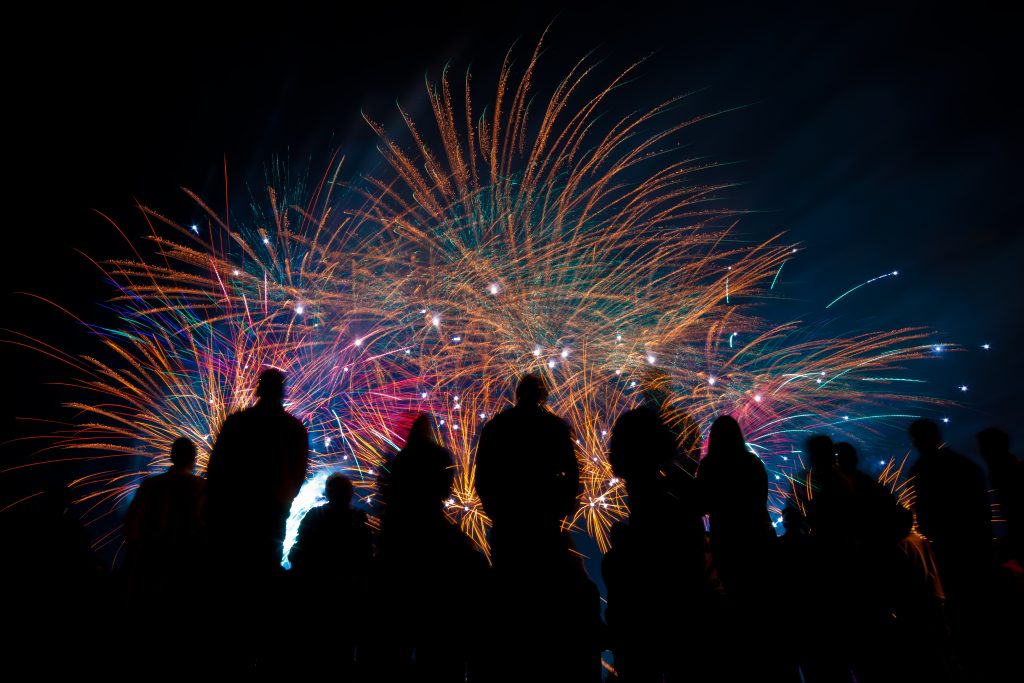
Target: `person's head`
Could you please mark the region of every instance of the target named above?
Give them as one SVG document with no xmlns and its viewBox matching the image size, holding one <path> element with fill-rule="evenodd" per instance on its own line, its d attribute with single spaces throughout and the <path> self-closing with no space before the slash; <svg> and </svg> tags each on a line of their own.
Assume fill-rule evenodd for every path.
<svg viewBox="0 0 1024 683">
<path fill-rule="evenodd" d="M 784 509 L 782 514 L 783 526 L 787 534 L 791 533 L 798 534 L 808 534 L 808 526 L 806 518 L 799 508 L 794 505 L 787 505 Z"/>
<path fill-rule="evenodd" d="M 942 442 L 941 434 L 938 426 L 934 421 L 926 419 L 919 419 L 911 423 L 908 431 L 912 442 L 919 452 L 929 452 L 938 450 Z"/>
<path fill-rule="evenodd" d="M 191 440 L 186 437 L 180 437 L 174 441 L 171 447 L 170 459 L 173 467 L 178 468 L 186 468 L 190 471 L 194 469 L 196 458 L 196 449 Z"/>
<path fill-rule="evenodd" d="M 544 403 L 547 399 L 549 391 L 546 383 L 543 378 L 536 374 L 530 373 L 520 378 L 516 391 L 516 404 L 523 406 L 538 406 Z"/>
<path fill-rule="evenodd" d="M 1003 459 L 1009 453 L 1010 443 L 1010 438 L 1007 432 L 995 427 L 991 427 L 983 430 L 976 435 L 977 442 L 980 455 L 988 462 Z"/>
<path fill-rule="evenodd" d="M 808 455 L 811 470 L 827 471 L 836 465 L 836 449 L 831 439 L 825 435 L 818 434 L 813 436 L 808 439 L 805 445 Z"/>
<path fill-rule="evenodd" d="M 712 424 L 709 435 L 707 453 L 711 456 L 720 454 L 726 456 L 733 454 L 746 452 L 746 443 L 739 424 L 731 415 L 720 415 Z"/>
<path fill-rule="evenodd" d="M 856 449 L 850 443 L 844 442 L 835 444 L 836 457 L 838 468 L 845 474 L 852 474 L 857 470 L 858 456 Z"/>
<path fill-rule="evenodd" d="M 352 481 L 341 473 L 333 473 L 327 479 L 325 483 L 325 495 L 330 505 L 347 508 L 351 503 L 354 491 Z"/>
<path fill-rule="evenodd" d="M 649 408 L 642 407 L 622 413 L 613 426 L 609 446 L 609 462 L 614 473 L 626 481 L 629 486 L 655 478 L 660 470 L 676 456 L 677 446 L 673 432 L 664 423 L 657 411 Z"/>
<path fill-rule="evenodd" d="M 264 371 L 260 374 L 256 390 L 256 394 L 260 402 L 281 403 L 284 397 L 285 376 L 282 372 L 274 368 L 271 368 Z"/>
<path fill-rule="evenodd" d="M 434 443 L 434 439 L 432 427 L 432 419 L 429 413 L 420 413 L 413 422 L 406 439 L 405 448 L 415 447 L 423 444 Z"/>
</svg>

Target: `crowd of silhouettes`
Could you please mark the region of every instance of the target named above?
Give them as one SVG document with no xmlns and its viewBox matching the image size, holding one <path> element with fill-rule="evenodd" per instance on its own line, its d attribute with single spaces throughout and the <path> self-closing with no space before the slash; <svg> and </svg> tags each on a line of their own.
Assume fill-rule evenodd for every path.
<svg viewBox="0 0 1024 683">
<path fill-rule="evenodd" d="M 85 671 L 91 663 L 120 655 L 136 673 L 316 676 L 340 681 L 625 682 L 775 681 L 812 683 L 896 681 L 995 681 L 1019 679 L 1024 576 L 1022 551 L 1024 470 L 1004 431 L 987 428 L 976 437 L 989 479 L 970 459 L 945 447 L 937 424 L 921 419 L 908 426 L 917 457 L 902 504 L 888 487 L 859 469 L 856 447 L 816 433 L 803 444 L 808 468 L 793 477 L 778 536 L 768 513 L 768 473 L 733 416 L 720 415 L 711 426 L 702 459 L 699 430 L 665 388 L 664 377 L 652 376 L 641 403 L 616 419 L 609 442 L 608 462 L 627 493 L 629 518 L 613 525 L 600 568 L 606 599 L 588 573 L 569 529 L 580 491 L 579 451 L 568 424 L 546 407 L 549 388 L 541 376 L 524 375 L 516 388 L 514 405 L 483 423 L 475 456 L 475 487 L 491 525 L 487 557 L 445 512 L 455 480 L 453 455 L 435 439 L 430 415 L 417 416 L 401 449 L 380 469 L 378 506 L 371 515 L 354 507 L 354 483 L 338 472 L 325 479 L 326 503 L 305 514 L 284 570 L 281 556 L 289 510 L 307 476 L 309 444 L 305 426 L 283 408 L 285 377 L 273 368 L 259 376 L 256 405 L 228 416 L 215 440 L 204 477 L 196 476 L 196 448 L 186 437 L 173 441 L 168 471 L 143 479 L 126 513 L 117 582 L 92 553 L 88 532 L 70 511 L 70 488 L 54 486 L 24 505 L 9 539 L 19 550 L 19 562 L 5 562 L 10 614 L 19 614 L 23 633 L 4 638 L 42 674 Z M 125 634 L 110 656 L 107 627 Z M 993 538 L 992 509 L 1006 531 Z"/>
</svg>

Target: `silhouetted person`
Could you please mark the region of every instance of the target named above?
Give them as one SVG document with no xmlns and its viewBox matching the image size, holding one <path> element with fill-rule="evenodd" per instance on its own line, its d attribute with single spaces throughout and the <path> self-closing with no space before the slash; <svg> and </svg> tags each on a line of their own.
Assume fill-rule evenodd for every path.
<svg viewBox="0 0 1024 683">
<path fill-rule="evenodd" d="M 702 436 L 699 424 L 682 408 L 681 399 L 671 391 L 671 376 L 663 370 L 655 368 L 649 371 L 642 380 L 643 396 L 642 407 L 655 411 L 665 425 L 672 433 L 677 444 L 675 460 L 676 466 L 692 478 L 696 477 L 696 473 L 699 465 Z"/>
<path fill-rule="evenodd" d="M 543 380 L 538 375 L 525 375 L 517 385 L 515 406 L 496 415 L 485 424 L 482 430 L 476 456 L 476 483 L 481 502 L 493 523 L 491 543 L 496 564 L 502 562 L 504 553 L 513 555 L 538 543 L 561 545 L 561 521 L 576 510 L 579 485 L 579 470 L 569 426 L 545 407 L 548 390 Z M 524 472 L 529 472 L 530 505 L 523 505 L 523 484 L 521 477 Z"/>
<path fill-rule="evenodd" d="M 914 477 L 915 507 L 918 528 L 933 544 L 947 592 L 951 598 L 966 585 L 980 579 L 989 560 L 991 537 L 990 508 L 985 482 L 981 470 L 967 458 L 943 446 L 939 428 L 933 421 L 921 419 L 910 425 L 910 436 L 920 456 L 909 473 Z"/>
<path fill-rule="evenodd" d="M 814 557 L 807 520 L 796 503 L 790 499 L 783 509 L 782 522 L 785 533 L 776 541 L 776 584 L 772 594 L 785 600 L 797 595 L 805 594 L 814 583 Z M 807 668 L 808 652 L 806 630 L 814 627 L 805 610 L 779 610 L 777 627 L 780 632 L 789 634 L 790 638 L 788 645 L 775 651 L 781 668 L 796 673 L 798 667 Z M 794 675 L 790 680 L 800 680 Z"/>
<path fill-rule="evenodd" d="M 720 664 L 708 652 L 712 596 L 705 564 L 705 545 L 701 506 L 696 483 L 680 463 L 678 435 L 666 424 L 656 406 L 649 403 L 620 415 L 613 428 L 609 446 L 609 461 L 616 476 L 624 480 L 629 502 L 629 523 L 613 526 L 612 547 L 601 564 L 608 593 L 607 617 L 617 673 L 624 682 L 705 680 L 709 669 Z"/>
<path fill-rule="evenodd" d="M 776 536 L 768 512 L 768 476 L 762 460 L 748 449 L 739 424 L 731 416 L 721 415 L 713 423 L 710 430 L 706 456 L 702 459 L 697 475 L 709 520 L 710 541 L 713 560 L 726 593 L 734 627 L 721 634 L 719 642 L 723 652 L 744 651 L 748 656 L 724 660 L 723 665 L 729 667 L 734 677 L 744 679 L 756 675 L 761 679 L 776 680 L 784 677 L 765 645 L 762 634 L 755 628 L 759 615 L 768 609 L 767 594 L 774 580 L 773 547 Z"/>
<path fill-rule="evenodd" d="M 802 476 L 798 491 L 803 503 L 810 532 L 812 555 L 806 590 L 813 598 L 808 601 L 808 615 L 804 627 L 809 641 L 802 666 L 805 679 L 810 683 L 850 681 L 858 625 L 853 623 L 859 616 L 858 592 L 851 589 L 858 584 L 855 531 L 856 517 L 850 485 L 837 468 L 835 445 L 827 435 L 815 435 L 806 440 L 805 447 L 810 467 Z"/>
<path fill-rule="evenodd" d="M 197 579 L 197 564 L 201 526 L 200 511 L 205 481 L 193 473 L 196 461 L 196 448 L 188 438 L 182 437 L 172 443 L 170 456 L 171 466 L 166 472 L 145 478 L 140 484 L 126 515 L 123 534 L 126 545 L 126 558 L 131 592 L 139 597 L 150 598 L 160 597 L 167 598 L 178 588 L 187 586 Z"/>
<path fill-rule="evenodd" d="M 904 644 L 909 638 L 917 639 L 925 621 L 938 619 L 939 630 L 932 633 L 937 637 L 943 633 L 941 603 L 931 598 L 930 605 L 924 605 L 929 587 L 925 580 L 908 568 L 908 555 L 903 545 L 910 531 L 908 516 L 913 518 L 908 509 L 899 506 L 891 492 L 874 478 L 857 469 L 858 454 L 850 443 L 839 443 L 835 445 L 838 469 L 850 490 L 853 522 L 850 527 L 849 550 L 846 563 L 850 580 L 844 592 L 851 598 L 848 618 L 852 667 L 858 681 L 864 683 L 892 680 L 895 660 L 907 665 L 897 680 L 917 677 L 918 672 L 929 667 L 913 658 L 903 658 Z M 942 651 L 922 645 L 917 650 L 931 649 L 933 656 Z"/>
<path fill-rule="evenodd" d="M 301 660 L 301 667 L 307 675 L 320 675 L 343 681 L 350 680 L 353 674 L 357 636 L 365 627 L 363 619 L 368 611 L 376 608 L 364 595 L 372 560 L 373 540 L 366 514 L 351 507 L 353 496 L 353 483 L 339 472 L 327 477 L 325 488 L 327 503 L 309 510 L 300 524 L 296 540 L 290 551 L 291 577 L 296 588 L 294 604 L 298 604 L 302 627 L 300 636 L 314 634 L 331 642 L 332 657 L 306 657 Z"/>
<path fill-rule="evenodd" d="M 285 527 L 291 504 L 305 480 L 308 458 L 308 435 L 301 421 L 287 413 L 282 406 L 285 378 L 279 370 L 271 369 L 261 373 L 256 391 L 258 399 L 254 406 L 228 416 L 216 440 L 207 469 L 207 488 L 204 515 L 215 542 L 232 547 L 237 563 L 246 565 L 249 571 L 271 574 L 280 567 Z"/>
<path fill-rule="evenodd" d="M 850 542 L 855 522 L 852 505 L 852 489 L 838 468 L 835 445 L 827 435 L 814 435 L 807 440 L 805 446 L 810 466 L 805 475 L 807 517 L 811 532 L 819 543 L 827 543 L 833 546 L 846 545 Z"/>
<path fill-rule="evenodd" d="M 875 628 L 866 636 L 880 656 L 879 669 L 889 676 L 884 680 L 902 681 L 919 680 L 940 683 L 953 680 L 955 668 L 949 650 L 949 637 L 943 612 L 944 594 L 937 565 L 929 541 L 912 530 L 913 513 L 908 509 L 898 505 L 896 514 L 890 517 L 889 537 L 897 542 L 895 559 L 884 591 L 891 611 L 891 618 L 884 629 Z"/>
<path fill-rule="evenodd" d="M 988 428 L 977 434 L 978 449 L 987 466 L 995 500 L 999 505 L 1006 532 L 997 541 L 996 557 L 998 566 L 995 573 L 993 588 L 994 602 L 989 618 L 992 636 L 988 644 L 992 659 L 989 671 L 1011 671 L 1019 666 L 1019 643 L 1024 641 L 1024 571 L 1024 462 L 1010 452 L 1010 436 L 999 428 Z"/>
<path fill-rule="evenodd" d="M 220 657 L 220 664 L 232 674 L 256 666 L 269 675 L 282 664 L 285 654 L 274 636 L 282 618 L 283 572 L 281 566 L 284 534 L 291 503 L 305 480 L 308 458 L 308 435 L 302 423 L 283 409 L 285 376 L 274 368 L 261 373 L 256 390 L 257 404 L 227 417 L 216 440 L 207 469 L 207 487 L 203 511 L 214 572 L 211 584 L 212 616 L 225 622 L 211 625 L 222 636 L 212 654 Z"/>
<path fill-rule="evenodd" d="M 712 553 L 719 576 L 726 590 L 734 594 L 761 590 L 757 580 L 764 574 L 761 566 L 775 536 L 767 509 L 768 489 L 767 472 L 761 460 L 747 449 L 739 424 L 730 416 L 724 415 L 717 418 L 712 425 L 709 436 L 707 454 L 701 462 L 698 475 L 710 520 L 710 536 Z"/>
<path fill-rule="evenodd" d="M 486 569 L 486 561 L 463 532 L 446 517 L 444 503 L 451 494 L 455 471 L 451 453 L 433 439 L 429 416 L 423 414 L 415 420 L 405 444 L 383 471 L 380 484 L 383 507 L 376 559 L 378 591 L 373 607 L 379 620 L 370 646 L 375 650 L 369 661 L 368 680 L 437 682 L 462 681 L 474 667 L 482 612 L 478 610 Z M 468 629 L 453 633 L 448 626 L 453 616 Z"/>
<path fill-rule="evenodd" d="M 977 434 L 979 453 L 988 466 L 993 491 L 1006 527 L 1005 541 L 1000 556 L 1001 561 L 1012 559 L 1024 566 L 1024 462 L 1010 452 L 1010 436 L 1002 430 L 994 427 L 985 429 Z"/>
<path fill-rule="evenodd" d="M 954 645 L 960 653 L 960 659 L 970 673 L 983 668 L 986 624 L 983 606 L 987 599 L 992 536 L 990 507 L 985 481 L 980 468 L 962 455 L 944 446 L 937 423 L 922 418 L 910 424 L 909 435 L 920 456 L 909 472 L 913 478 L 917 526 L 921 533 L 930 540 L 934 550 L 947 600 L 949 621 Z"/>
<path fill-rule="evenodd" d="M 525 375 L 517 385 L 515 406 L 494 416 L 482 428 L 476 456 L 476 486 L 484 509 L 493 523 L 490 538 L 493 566 L 493 616 L 505 623 L 494 627 L 491 676 L 505 681 L 522 675 L 507 664 L 522 656 L 535 660 L 549 680 L 577 681 L 597 679 L 600 674 L 599 651 L 596 641 L 599 618 L 599 596 L 595 585 L 588 579 L 567 532 L 562 530 L 562 520 L 574 513 L 578 506 L 579 470 L 574 444 L 568 425 L 544 406 L 549 391 L 539 375 Z"/>
<path fill-rule="evenodd" d="M 336 473 L 329 476 L 324 484 L 327 503 L 309 510 L 301 522 L 295 543 L 289 553 L 290 568 L 306 580 L 322 586 L 341 580 L 357 580 L 365 577 L 372 554 L 372 535 L 365 513 L 351 508 L 354 490 L 352 483 L 344 474 Z"/>
</svg>

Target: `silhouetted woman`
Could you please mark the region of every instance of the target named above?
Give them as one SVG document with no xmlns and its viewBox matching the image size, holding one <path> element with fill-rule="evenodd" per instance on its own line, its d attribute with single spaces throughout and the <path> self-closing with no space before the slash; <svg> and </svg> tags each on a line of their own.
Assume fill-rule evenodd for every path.
<svg viewBox="0 0 1024 683">
<path fill-rule="evenodd" d="M 383 509 L 375 564 L 380 591 L 378 616 L 381 620 L 374 635 L 376 655 L 369 664 L 371 679 L 390 681 L 465 681 L 475 632 L 452 634 L 449 620 L 471 625 L 478 621 L 473 615 L 475 602 L 464 597 L 478 595 L 487 563 L 471 542 L 445 515 L 444 501 L 450 496 L 455 472 L 451 453 L 434 440 L 428 414 L 418 416 L 401 451 L 392 459 L 381 482 Z"/>
<path fill-rule="evenodd" d="M 615 474 L 625 481 L 630 513 L 628 526 L 620 523 L 613 528 L 612 547 L 603 560 L 602 570 L 608 592 L 607 617 L 619 679 L 632 683 L 706 680 L 715 659 L 708 649 L 710 587 L 706 576 L 704 531 L 695 480 L 680 466 L 679 439 L 656 409 L 645 405 L 622 414 L 613 427 L 608 458 Z"/>
<path fill-rule="evenodd" d="M 723 652 L 740 654 L 722 661 L 722 670 L 730 672 L 727 678 L 748 680 L 792 680 L 797 673 L 791 663 L 772 655 L 756 625 L 768 608 L 768 590 L 772 580 L 773 563 L 770 555 L 775 537 L 767 509 L 768 481 L 766 470 L 761 460 L 748 449 L 739 424 L 732 416 L 722 415 L 715 420 L 711 427 L 706 454 L 699 465 L 697 477 L 710 521 L 710 542 L 713 560 L 726 593 L 732 617 L 730 627 L 721 631 L 719 644 Z"/>
<path fill-rule="evenodd" d="M 727 592 L 741 594 L 752 589 L 757 580 L 763 558 L 775 536 L 767 510 L 768 484 L 766 469 L 760 459 L 748 450 L 739 424 L 730 416 L 724 415 L 717 418 L 711 427 L 706 457 L 701 461 L 698 472 L 698 480 L 702 487 L 706 509 L 710 518 L 710 534 L 712 554 L 721 579 Z"/>
</svg>

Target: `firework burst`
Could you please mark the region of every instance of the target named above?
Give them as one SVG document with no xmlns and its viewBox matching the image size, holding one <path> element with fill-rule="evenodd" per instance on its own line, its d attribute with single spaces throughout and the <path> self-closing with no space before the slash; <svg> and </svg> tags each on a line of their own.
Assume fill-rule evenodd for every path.
<svg viewBox="0 0 1024 683">
<path fill-rule="evenodd" d="M 427 91 L 434 124 L 424 129 L 403 110 L 406 143 L 372 120 L 389 172 L 343 180 L 340 159 L 314 184 L 273 177 L 245 223 L 232 222 L 192 194 L 208 219 L 190 227 L 142 206 L 156 255 L 107 265 L 122 326 L 99 330 L 111 361 L 68 354 L 29 340 L 71 365 L 96 402 L 76 402 L 80 419 L 56 432 L 54 446 L 142 457 L 142 468 L 118 468 L 93 481 L 87 495 L 108 508 L 123 502 L 142 475 L 162 466 L 169 442 L 183 433 L 206 445 L 227 413 L 247 404 L 259 370 L 272 365 L 288 373 L 290 409 L 310 428 L 316 473 L 340 468 L 354 477 L 365 499 L 373 496 L 375 474 L 399 445 L 412 412 L 435 413 L 438 437 L 455 455 L 458 476 L 446 510 L 483 549 L 489 523 L 475 495 L 473 453 L 479 428 L 488 417 L 506 407 L 514 378 L 529 370 L 545 375 L 552 387 L 549 406 L 570 423 L 577 441 L 583 488 L 572 524 L 607 548 L 609 525 L 628 513 L 623 489 L 606 460 L 607 444 L 615 419 L 656 388 L 692 459 L 716 415 L 736 415 L 775 485 L 771 505 L 776 516 L 801 462 L 798 444 L 813 430 L 872 430 L 930 399 L 903 393 L 896 373 L 931 349 L 924 332 L 915 328 L 822 339 L 797 322 L 774 327 L 758 316 L 757 305 L 777 293 L 778 275 L 798 249 L 778 236 L 760 244 L 736 237 L 736 216 L 715 201 L 724 185 L 701 181 L 711 163 L 679 156 L 677 139 L 704 117 L 663 124 L 678 109 L 679 98 L 606 121 L 607 100 L 633 76 L 635 63 L 605 86 L 592 88 L 593 65 L 583 59 L 543 100 L 534 93 L 540 45 L 517 77 L 509 55 L 485 109 L 471 95 L 470 78 L 453 85 L 448 69 Z M 521 473 L 524 505 L 531 505 L 530 459 L 524 454 Z"/>
</svg>

